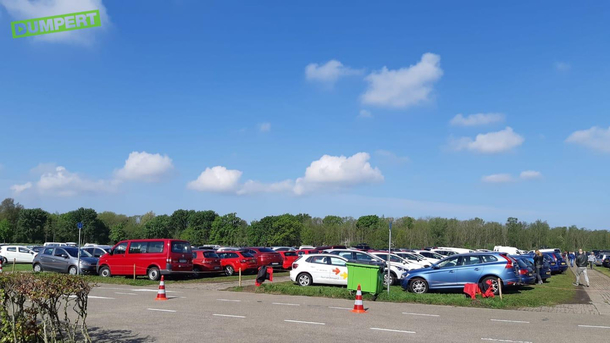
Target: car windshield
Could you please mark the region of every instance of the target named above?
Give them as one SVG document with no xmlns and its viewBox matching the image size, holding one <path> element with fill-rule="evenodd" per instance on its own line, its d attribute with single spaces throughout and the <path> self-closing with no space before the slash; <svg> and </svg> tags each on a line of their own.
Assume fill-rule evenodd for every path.
<svg viewBox="0 0 610 343">
<path fill-rule="evenodd" d="M 172 253 L 186 253 L 191 254 L 191 247 L 189 243 L 185 242 L 172 242 L 171 245 L 171 249 Z"/>
<path fill-rule="evenodd" d="M 258 249 L 260 251 L 258 252 L 265 253 L 273 253 L 277 252 L 273 250 L 268 248 L 262 248 Z"/>
<path fill-rule="evenodd" d="M 209 258 L 218 258 L 219 256 L 214 252 L 204 252 L 204 257 Z"/>
</svg>

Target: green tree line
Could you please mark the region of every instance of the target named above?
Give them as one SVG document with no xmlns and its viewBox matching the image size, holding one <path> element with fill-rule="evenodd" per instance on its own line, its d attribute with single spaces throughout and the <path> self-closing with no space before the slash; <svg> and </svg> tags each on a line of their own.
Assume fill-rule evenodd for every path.
<svg viewBox="0 0 610 343">
<path fill-rule="evenodd" d="M 606 230 L 589 230 L 572 226 L 550 227 L 546 221 L 539 220 L 529 223 L 511 217 L 504 223 L 483 220 L 479 218 L 464 220 L 441 218 L 415 218 L 411 217 L 391 218 L 368 215 L 357 218 L 330 215 L 323 218 L 313 217 L 307 214 L 269 216 L 248 223 L 233 213 L 220 215 L 213 211 L 177 210 L 170 215 L 157 215 L 151 211 L 142 215 L 128 216 L 107 211 L 99 213 L 92 209 L 81 208 L 65 213 L 50 213 L 38 208 L 28 210 L 9 197 L 0 203 L 0 241 L 5 242 L 38 243 L 49 241 L 74 242 L 78 240 L 77 222 L 83 222 L 82 237 L 83 242 L 103 244 L 112 244 L 124 239 L 149 238 L 178 238 L 187 240 L 194 245 L 213 244 L 232 246 L 315 245 L 353 245 L 365 242 L 373 247 L 382 248 L 387 247 L 389 222 L 393 221 L 393 247 L 420 248 L 430 246 L 446 246 L 489 249 L 496 245 L 515 246 L 522 249 L 531 249 L 541 247 L 552 247 L 564 250 L 591 249 L 610 249 L 610 232 Z"/>
</svg>

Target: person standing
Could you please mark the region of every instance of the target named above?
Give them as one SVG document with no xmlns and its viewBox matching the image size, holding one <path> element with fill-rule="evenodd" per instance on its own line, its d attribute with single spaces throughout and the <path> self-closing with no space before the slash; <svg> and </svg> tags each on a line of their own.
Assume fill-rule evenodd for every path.
<svg viewBox="0 0 610 343">
<path fill-rule="evenodd" d="M 543 283 L 541 276 L 541 270 L 543 266 L 544 262 L 544 259 L 542 253 L 538 250 L 536 250 L 535 253 L 534 259 L 534 263 L 536 270 L 536 275 L 538 285 Z"/>
<path fill-rule="evenodd" d="M 591 269 L 593 269 L 593 267 L 595 260 L 595 256 L 593 252 L 592 251 L 588 257 L 588 260 L 590 268 Z"/>
<path fill-rule="evenodd" d="M 568 256 L 569 258 L 570 266 L 573 267 L 574 267 L 575 256 L 574 252 L 570 252 Z"/>
<path fill-rule="evenodd" d="M 581 274 L 584 274 L 584 276 L 586 283 L 586 287 L 589 287 L 589 280 L 587 272 L 587 264 L 588 260 L 586 255 L 583 253 L 582 249 L 579 249 L 579 253 L 575 260 L 577 268 L 576 279 L 576 283 L 575 281 L 574 286 L 579 286 L 580 284 L 580 278 Z"/>
</svg>

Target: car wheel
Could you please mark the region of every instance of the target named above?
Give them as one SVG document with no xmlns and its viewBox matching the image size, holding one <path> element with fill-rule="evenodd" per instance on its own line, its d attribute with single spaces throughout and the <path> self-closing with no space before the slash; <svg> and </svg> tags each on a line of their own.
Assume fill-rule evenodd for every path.
<svg viewBox="0 0 610 343">
<path fill-rule="evenodd" d="M 422 294 L 427 292 L 429 288 L 428 284 L 425 280 L 420 278 L 416 278 L 411 281 L 409 286 L 409 290 L 414 293 L 418 294 Z"/>
<path fill-rule="evenodd" d="M 198 266 L 194 266 L 193 268 L 193 272 L 192 277 L 196 278 L 200 276 L 200 271 L 201 271 L 199 267 Z"/>
<path fill-rule="evenodd" d="M 235 270 L 234 269 L 232 266 L 229 265 L 225 267 L 225 273 L 227 276 L 231 276 L 234 275 Z"/>
<path fill-rule="evenodd" d="M 103 277 L 111 277 L 111 273 L 109 268 L 106 266 L 105 266 L 101 268 L 99 272 L 99 275 Z"/>
<path fill-rule="evenodd" d="M 8 261 L 6 257 L 3 257 L 2 260 L 2 264 L 5 265 L 9 262 Z"/>
<path fill-rule="evenodd" d="M 302 273 L 297 276 L 297 281 L 300 286 L 310 286 L 312 283 L 312 278 L 310 274 L 306 273 Z"/>
<path fill-rule="evenodd" d="M 33 266 L 34 273 L 35 272 L 41 272 L 43 271 L 41 265 L 37 263 Z"/>
<path fill-rule="evenodd" d="M 392 273 L 391 272 L 389 277 L 390 285 L 394 285 L 395 284 L 397 280 L 396 276 Z M 387 286 L 388 284 L 388 277 L 387 273 L 384 273 L 383 281 L 383 285 Z"/>
<path fill-rule="evenodd" d="M 70 266 L 68 270 L 68 274 L 72 275 L 76 275 L 77 274 L 77 270 L 76 266 Z"/>
<path fill-rule="evenodd" d="M 490 286 L 495 296 L 499 294 L 499 290 L 498 279 L 499 278 L 490 276 L 483 279 L 480 286 L 485 285 L 487 285 L 487 281 L 490 280 L 491 280 L 491 284 Z M 483 289 L 483 287 L 479 287 L 482 289 Z"/>
<path fill-rule="evenodd" d="M 154 281 L 158 281 L 160 278 L 160 273 L 158 268 L 156 267 L 150 267 L 147 272 L 147 277 L 148 275 L 149 280 Z"/>
</svg>

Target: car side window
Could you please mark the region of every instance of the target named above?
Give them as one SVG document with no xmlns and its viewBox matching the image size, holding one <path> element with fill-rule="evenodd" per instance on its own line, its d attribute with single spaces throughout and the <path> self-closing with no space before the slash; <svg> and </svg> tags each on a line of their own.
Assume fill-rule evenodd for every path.
<svg viewBox="0 0 610 343">
<path fill-rule="evenodd" d="M 481 262 L 479 258 L 479 256 L 464 256 L 462 257 L 461 258 L 461 265 L 465 266 L 470 265 L 480 264 Z"/>
<path fill-rule="evenodd" d="M 369 256 L 365 254 L 361 253 L 356 253 L 356 260 L 365 261 L 372 261 L 373 259 Z"/>
<path fill-rule="evenodd" d="M 344 258 L 348 259 L 352 259 L 352 253 L 350 252 L 339 252 L 338 255 Z"/>
<path fill-rule="evenodd" d="M 334 257 L 330 257 L 330 262 L 332 265 L 339 266 L 346 266 L 346 261 L 345 261 L 342 259 Z"/>
<path fill-rule="evenodd" d="M 15 252 L 17 251 L 16 248 L 17 247 L 8 247 L 6 250 L 9 252 Z"/>
<path fill-rule="evenodd" d="M 105 253 L 102 249 L 96 248 L 95 248 L 92 254 L 95 256 L 93 257 L 100 257 L 104 255 Z"/>
<path fill-rule="evenodd" d="M 45 248 L 43 254 L 46 255 L 53 255 L 53 252 L 54 248 Z"/>
<path fill-rule="evenodd" d="M 328 264 L 328 258 L 325 256 L 315 256 L 308 259 L 308 262 L 312 263 L 323 264 Z"/>
<path fill-rule="evenodd" d="M 484 255 L 482 256 L 481 256 L 483 263 L 486 263 L 495 262 L 499 260 L 494 256 L 492 255 Z"/>
<path fill-rule="evenodd" d="M 146 253 L 147 252 L 148 242 L 132 242 L 129 248 L 129 253 L 132 254 Z"/>
<path fill-rule="evenodd" d="M 145 252 L 150 253 L 162 253 L 164 248 L 164 242 L 162 241 L 154 241 L 152 242 L 148 242 L 147 251 Z"/>
<path fill-rule="evenodd" d="M 26 248 L 19 247 L 18 249 L 20 253 L 30 253 L 30 250 Z"/>
<path fill-rule="evenodd" d="M 125 254 L 127 247 L 128 242 L 123 242 L 125 243 L 121 243 L 115 247 L 113 251 L 113 255 L 121 254 Z"/>
<path fill-rule="evenodd" d="M 229 253 L 228 256 L 230 258 L 238 258 L 239 256 L 235 253 Z"/>
<path fill-rule="evenodd" d="M 58 256 L 67 255 L 66 251 L 63 249 L 55 249 L 54 256 Z"/>
<path fill-rule="evenodd" d="M 438 267 L 443 268 L 453 267 L 457 265 L 458 259 L 460 257 L 450 257 L 452 258 L 448 258 L 442 261 L 438 264 Z"/>
</svg>

